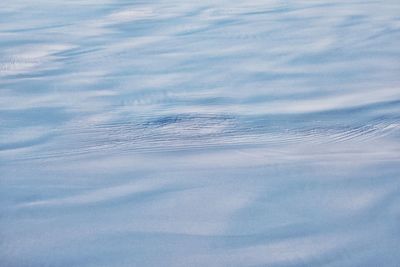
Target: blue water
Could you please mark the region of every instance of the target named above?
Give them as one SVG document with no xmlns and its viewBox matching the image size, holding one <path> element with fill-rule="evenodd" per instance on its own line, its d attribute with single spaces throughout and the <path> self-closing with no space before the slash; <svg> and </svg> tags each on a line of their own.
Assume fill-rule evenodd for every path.
<svg viewBox="0 0 400 267">
<path fill-rule="evenodd" d="M 115 0 L 49 1 L 4 1 L 0 2 L 0 267 L 84 266 L 277 266 L 400 266 L 400 4 L 398 0 L 370 1 L 273 1 L 224 1 L 119 1 Z"/>
</svg>

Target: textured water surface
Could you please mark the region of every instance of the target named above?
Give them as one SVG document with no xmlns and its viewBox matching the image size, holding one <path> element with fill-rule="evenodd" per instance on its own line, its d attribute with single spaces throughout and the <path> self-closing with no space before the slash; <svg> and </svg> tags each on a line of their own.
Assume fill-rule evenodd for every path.
<svg viewBox="0 0 400 267">
<path fill-rule="evenodd" d="M 115 0 L 49 1 L 7 1 L 0 2 L 0 266 L 11 267 L 33 266 L 278 266 L 400 266 L 400 3 L 396 0 L 374 1 L 235 1 L 119 1 Z"/>
</svg>

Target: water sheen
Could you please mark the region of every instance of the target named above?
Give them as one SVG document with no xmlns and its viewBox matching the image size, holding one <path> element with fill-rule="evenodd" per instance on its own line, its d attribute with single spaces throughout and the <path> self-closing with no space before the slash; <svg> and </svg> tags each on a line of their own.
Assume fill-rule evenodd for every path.
<svg viewBox="0 0 400 267">
<path fill-rule="evenodd" d="M 0 5 L 0 264 L 5 267 L 38 266 L 276 266 L 400 266 L 400 3 L 396 0 L 372 1 L 341 0 L 317 1 L 237 1 L 161 1 L 86 0 L 78 1 L 3 1 Z"/>
</svg>

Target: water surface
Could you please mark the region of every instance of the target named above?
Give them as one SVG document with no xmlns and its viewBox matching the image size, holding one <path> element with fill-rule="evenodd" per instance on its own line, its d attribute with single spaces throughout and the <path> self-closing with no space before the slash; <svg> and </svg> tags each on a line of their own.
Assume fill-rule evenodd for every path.
<svg viewBox="0 0 400 267">
<path fill-rule="evenodd" d="M 400 236 L 400 4 L 396 0 L 374 1 L 174 1 L 92 1 L 7 1 L 0 2 L 0 265 L 9 267 L 34 266 L 370 266 L 399 266 Z"/>
</svg>

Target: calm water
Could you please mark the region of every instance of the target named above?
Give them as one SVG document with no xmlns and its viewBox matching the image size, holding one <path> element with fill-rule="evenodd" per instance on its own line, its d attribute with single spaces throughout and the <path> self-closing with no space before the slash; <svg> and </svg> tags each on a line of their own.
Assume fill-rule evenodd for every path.
<svg viewBox="0 0 400 267">
<path fill-rule="evenodd" d="M 374 1 L 237 1 L 107 1 L 19 1 L 3 0 L 0 4 L 0 267 L 79 266 L 341 266 L 400 266 L 400 3 L 396 0 Z"/>
</svg>

